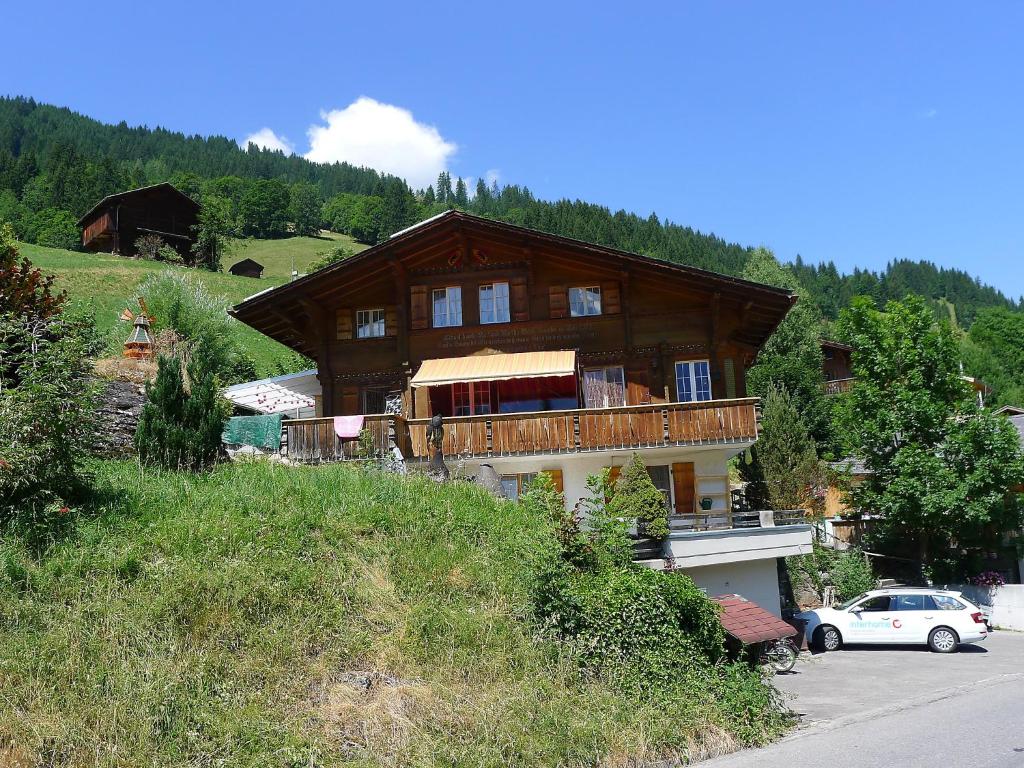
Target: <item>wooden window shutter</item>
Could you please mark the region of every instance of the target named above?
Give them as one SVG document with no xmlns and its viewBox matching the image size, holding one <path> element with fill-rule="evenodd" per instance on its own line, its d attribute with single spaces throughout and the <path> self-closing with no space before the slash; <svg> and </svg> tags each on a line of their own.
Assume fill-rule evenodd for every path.
<svg viewBox="0 0 1024 768">
<path fill-rule="evenodd" d="M 646 369 L 638 368 L 626 370 L 627 388 L 627 405 L 638 405 L 649 404 L 651 401 L 651 396 Z"/>
<path fill-rule="evenodd" d="M 429 327 L 429 312 L 428 289 L 426 285 L 415 285 L 410 287 L 410 316 L 411 328 L 415 330 L 420 329 L 425 329 Z"/>
<path fill-rule="evenodd" d="M 343 387 L 341 390 L 341 415 L 354 415 L 359 414 L 360 410 L 359 403 L 359 389 L 356 387 Z"/>
<path fill-rule="evenodd" d="M 561 469 L 547 469 L 542 471 L 550 477 L 555 488 L 559 493 L 564 493 L 563 477 L 563 473 Z"/>
<path fill-rule="evenodd" d="M 675 501 L 675 514 L 693 514 L 695 510 L 695 487 L 694 466 L 693 462 L 685 462 L 681 463 L 673 463 L 671 468 L 673 481 Z"/>
<path fill-rule="evenodd" d="M 397 307 L 393 305 L 390 305 L 385 308 L 385 336 L 398 336 L 398 311 Z"/>
<path fill-rule="evenodd" d="M 723 362 L 723 366 L 726 394 L 727 399 L 732 399 L 736 397 L 736 382 L 734 362 L 732 358 L 726 358 Z"/>
<path fill-rule="evenodd" d="M 517 322 L 529 320 L 529 300 L 527 286 L 527 282 L 525 277 L 512 277 L 509 282 L 510 304 L 511 317 L 512 321 Z"/>
<path fill-rule="evenodd" d="M 566 286 L 562 285 L 553 285 L 549 287 L 549 310 L 550 318 L 554 319 L 563 318 L 568 315 L 568 307 Z"/>
<path fill-rule="evenodd" d="M 353 314 L 351 308 L 339 308 L 336 312 L 337 336 L 338 340 L 353 339 Z"/>
<path fill-rule="evenodd" d="M 619 314 L 621 311 L 621 302 L 620 287 L 618 281 L 610 281 L 601 283 L 601 314 Z"/>
</svg>

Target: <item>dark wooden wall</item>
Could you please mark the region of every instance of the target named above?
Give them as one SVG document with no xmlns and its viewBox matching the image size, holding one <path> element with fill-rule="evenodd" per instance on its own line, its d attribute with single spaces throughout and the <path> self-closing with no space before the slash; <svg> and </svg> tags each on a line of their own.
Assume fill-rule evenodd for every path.
<svg viewBox="0 0 1024 768">
<path fill-rule="evenodd" d="M 403 388 L 409 409 L 417 416 L 429 415 L 429 397 L 413 397 L 406 384 L 422 360 L 491 353 L 568 349 L 577 350 L 581 367 L 623 365 L 626 374 L 628 405 L 676 400 L 674 362 L 689 359 L 710 359 L 713 398 L 745 397 L 744 370 L 756 351 L 753 346 L 735 338 L 744 325 L 751 301 L 680 279 L 666 279 L 663 273 L 596 260 L 583 259 L 567 253 L 475 238 L 461 249 L 449 248 L 432 257 L 396 260 L 379 278 L 336 290 L 329 298 L 318 300 L 330 329 L 318 349 L 326 415 L 358 413 L 361 387 Z M 511 322 L 485 325 L 479 323 L 478 285 L 498 281 L 510 283 Z M 431 290 L 438 287 L 462 287 L 462 327 L 432 328 Z M 602 287 L 602 316 L 569 318 L 567 289 L 593 285 Z M 385 308 L 386 338 L 354 339 L 356 310 Z"/>
</svg>

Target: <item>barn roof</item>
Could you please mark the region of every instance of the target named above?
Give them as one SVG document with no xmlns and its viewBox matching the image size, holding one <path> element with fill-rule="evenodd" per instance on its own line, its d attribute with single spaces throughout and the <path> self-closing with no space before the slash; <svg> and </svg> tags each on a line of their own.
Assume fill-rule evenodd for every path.
<svg viewBox="0 0 1024 768">
<path fill-rule="evenodd" d="M 78 223 L 81 227 L 97 211 L 112 202 L 119 201 L 129 197 L 140 193 L 153 191 L 157 190 L 173 192 L 194 205 L 197 210 L 200 208 L 200 204 L 168 182 L 161 183 L 147 186 L 108 195 L 95 204 L 92 208 L 79 219 Z"/>
<path fill-rule="evenodd" d="M 252 259 L 247 257 L 231 265 L 229 271 L 238 267 L 247 266 L 251 265 L 257 267 L 261 270 L 263 270 L 264 266 L 258 262 Z"/>
</svg>

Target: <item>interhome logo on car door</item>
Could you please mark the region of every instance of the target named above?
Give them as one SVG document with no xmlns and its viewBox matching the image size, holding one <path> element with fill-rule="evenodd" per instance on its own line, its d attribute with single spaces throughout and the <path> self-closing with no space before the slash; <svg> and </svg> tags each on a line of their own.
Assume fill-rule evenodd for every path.
<svg viewBox="0 0 1024 768">
<path fill-rule="evenodd" d="M 888 629 L 890 625 L 889 621 L 869 620 L 862 620 L 864 621 L 854 622 L 850 628 L 854 631 L 864 631 L 882 629 Z"/>
</svg>

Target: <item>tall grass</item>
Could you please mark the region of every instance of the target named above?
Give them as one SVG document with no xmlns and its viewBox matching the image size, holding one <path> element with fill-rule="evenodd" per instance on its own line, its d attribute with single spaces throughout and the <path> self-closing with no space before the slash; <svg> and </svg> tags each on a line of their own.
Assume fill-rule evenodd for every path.
<svg viewBox="0 0 1024 768">
<path fill-rule="evenodd" d="M 144 472 L 132 463 L 108 462 L 97 465 L 95 501 L 73 520 L 71 536 L 37 559 L 14 538 L 0 544 L 0 765 L 227 766 L 627 765 L 636 760 L 728 750 L 737 744 L 723 706 L 697 691 L 677 701 L 648 701 L 619 693 L 598 680 L 582 678 L 575 663 L 532 630 L 529 600 L 533 562 L 551 543 L 548 525 L 518 505 L 493 499 L 474 487 L 363 473 L 348 467 L 226 466 L 204 476 Z"/>
</svg>

